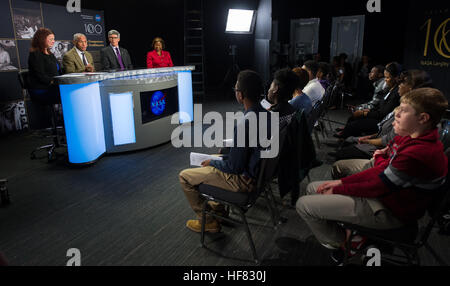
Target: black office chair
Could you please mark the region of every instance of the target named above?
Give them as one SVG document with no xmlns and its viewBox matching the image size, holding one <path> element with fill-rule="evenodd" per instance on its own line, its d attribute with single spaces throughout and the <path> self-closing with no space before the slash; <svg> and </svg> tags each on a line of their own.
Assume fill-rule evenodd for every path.
<svg viewBox="0 0 450 286">
<path fill-rule="evenodd" d="M 257 179 L 256 189 L 252 193 L 244 192 L 233 192 L 209 185 L 203 184 L 199 185 L 199 191 L 205 200 L 203 204 L 202 213 L 201 243 L 203 247 L 207 248 L 205 244 L 205 233 L 206 213 L 212 216 L 234 224 L 244 226 L 246 233 L 252 252 L 255 264 L 259 264 L 259 260 L 247 221 L 245 214 L 255 203 L 259 196 L 263 193 L 267 201 L 268 207 L 270 211 L 274 226 L 275 229 L 280 222 L 276 220 L 279 217 L 272 205 L 275 205 L 272 192 L 269 192 L 268 188 L 274 177 L 276 176 L 279 157 L 278 155 L 273 158 L 263 158 L 260 162 L 260 167 Z M 231 208 L 239 213 L 241 218 L 241 221 L 218 215 L 213 212 L 208 210 L 208 202 L 210 201 L 217 202 Z M 280 131 L 280 146 L 283 146 L 285 135 L 286 137 L 286 128 Z"/>
<path fill-rule="evenodd" d="M 420 259 L 418 252 L 420 248 L 425 247 L 442 266 L 447 266 L 447 264 L 431 247 L 428 243 L 428 239 L 436 222 L 443 214 L 447 210 L 450 199 L 450 173 L 449 171 L 445 184 L 438 189 L 433 191 L 436 195 L 433 202 L 427 210 L 428 216 L 428 221 L 423 229 L 419 230 L 417 222 L 398 229 L 386 230 L 377 230 L 346 223 L 339 223 L 342 227 L 351 231 L 351 235 L 347 242 L 343 265 L 349 264 L 350 260 L 348 256 L 348 251 L 354 251 L 358 254 L 354 257 L 364 257 L 365 251 L 372 246 L 381 250 L 381 260 L 391 265 L 420 265 Z M 351 239 L 357 235 L 361 235 L 367 237 L 370 246 L 357 250 L 351 248 Z M 450 155 L 450 150 L 446 149 L 446 154 L 448 158 Z M 394 250 L 399 250 L 401 254 L 395 254 Z"/>
<path fill-rule="evenodd" d="M 321 101 L 321 102 L 318 113 L 318 122 L 320 130 L 322 133 L 323 138 L 329 137 L 328 136 L 328 132 L 325 123 L 325 116 L 327 112 L 327 110 L 329 106 L 330 99 L 330 95 L 327 93 L 325 93 Z M 330 123 L 329 121 L 330 132 L 332 132 L 332 128 Z"/>
<path fill-rule="evenodd" d="M 322 100 L 323 102 L 322 107 L 322 111 L 320 115 L 320 119 L 322 123 L 323 127 L 326 128 L 325 122 L 329 122 L 328 123 L 329 130 L 332 134 L 333 130 L 331 124 L 332 120 L 330 119 L 329 112 L 329 108 L 331 107 L 332 103 L 332 95 L 335 89 L 335 86 L 333 82 L 327 89 Z M 325 129 L 325 132 L 328 134 Z"/>
<path fill-rule="evenodd" d="M 52 135 L 50 136 L 53 140 L 53 143 L 41 146 L 32 151 L 30 155 L 30 159 L 36 159 L 36 152 L 43 150 L 47 152 L 48 163 L 56 159 L 57 154 L 55 150 L 57 148 L 65 146 L 65 145 L 60 143 L 58 139 L 57 120 L 57 114 L 53 105 L 54 104 L 43 104 L 40 102 L 38 103 L 46 107 L 50 108 L 51 116 L 51 131 Z M 18 78 L 22 89 L 26 90 L 28 94 L 30 94 L 28 80 L 28 76 L 29 70 L 23 70 L 18 72 Z"/>
<path fill-rule="evenodd" d="M 353 95 L 345 83 L 346 82 L 342 82 L 338 81 L 337 83 L 338 87 L 337 94 L 336 94 L 340 101 L 340 109 L 344 109 L 344 102 L 346 97 L 353 97 Z"/>
</svg>

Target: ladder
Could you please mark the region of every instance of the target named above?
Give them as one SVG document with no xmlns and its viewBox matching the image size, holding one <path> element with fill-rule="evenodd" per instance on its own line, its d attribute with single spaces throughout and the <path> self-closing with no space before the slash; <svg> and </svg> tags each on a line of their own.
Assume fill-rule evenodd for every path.
<svg viewBox="0 0 450 286">
<path fill-rule="evenodd" d="M 184 63 L 186 66 L 191 65 L 196 67 L 192 74 L 193 94 L 194 102 L 202 102 L 205 94 L 205 61 L 204 38 L 203 2 L 203 0 L 184 0 Z"/>
</svg>

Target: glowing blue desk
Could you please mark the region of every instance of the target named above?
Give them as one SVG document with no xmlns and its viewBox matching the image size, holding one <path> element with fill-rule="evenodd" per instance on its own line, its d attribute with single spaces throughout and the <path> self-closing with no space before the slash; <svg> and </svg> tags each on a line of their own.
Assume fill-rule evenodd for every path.
<svg viewBox="0 0 450 286">
<path fill-rule="evenodd" d="M 93 163 L 101 156 L 106 153 L 122 152 L 143 149 L 170 141 L 171 134 L 176 125 L 171 124 L 172 115 L 180 111 L 184 114 L 177 122 L 181 123 L 190 122 L 193 118 L 192 80 L 191 74 L 192 66 L 134 70 L 108 73 L 70 74 L 56 77 L 60 89 L 68 149 L 69 162 L 73 164 L 82 164 Z"/>
</svg>

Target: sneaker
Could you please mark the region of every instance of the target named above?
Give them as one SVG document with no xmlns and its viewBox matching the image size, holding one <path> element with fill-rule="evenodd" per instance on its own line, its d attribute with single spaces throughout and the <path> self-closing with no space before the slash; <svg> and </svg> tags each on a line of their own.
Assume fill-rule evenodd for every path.
<svg viewBox="0 0 450 286">
<path fill-rule="evenodd" d="M 206 223 L 205 226 L 205 232 L 216 233 L 220 231 L 221 229 L 221 227 L 218 221 L 214 220 L 213 219 L 210 223 Z M 200 233 L 201 231 L 201 224 L 200 220 L 188 220 L 186 224 L 186 227 L 195 232 Z"/>
</svg>

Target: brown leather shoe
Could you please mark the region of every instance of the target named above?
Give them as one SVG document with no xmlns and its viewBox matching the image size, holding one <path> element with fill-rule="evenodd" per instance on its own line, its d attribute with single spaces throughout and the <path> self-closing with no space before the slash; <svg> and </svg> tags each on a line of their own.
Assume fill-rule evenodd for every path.
<svg viewBox="0 0 450 286">
<path fill-rule="evenodd" d="M 214 220 L 209 223 L 206 223 L 205 226 L 205 232 L 216 233 L 220 231 L 221 229 L 221 227 L 218 221 Z M 186 227 L 195 232 L 200 233 L 201 231 L 201 224 L 200 220 L 188 220 L 186 224 Z"/>
</svg>

